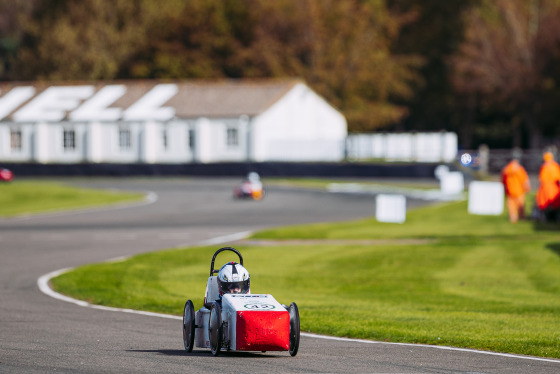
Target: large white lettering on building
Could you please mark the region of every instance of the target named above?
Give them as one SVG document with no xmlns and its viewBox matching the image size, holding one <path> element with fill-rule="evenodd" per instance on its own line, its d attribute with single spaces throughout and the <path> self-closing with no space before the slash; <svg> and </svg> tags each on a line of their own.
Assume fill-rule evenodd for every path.
<svg viewBox="0 0 560 374">
<path fill-rule="evenodd" d="M 2 97 L 0 97 L 0 119 L 3 119 L 11 112 L 34 95 L 36 90 L 32 87 L 16 87 L 7 93 Z"/>
<path fill-rule="evenodd" d="M 102 88 L 92 97 L 87 100 L 78 108 L 69 114 L 69 119 L 76 121 L 116 121 L 122 117 L 122 109 L 117 107 L 109 108 L 114 102 L 126 93 L 126 86 L 122 85 L 109 85 Z"/>
<path fill-rule="evenodd" d="M 133 104 L 125 111 L 119 107 L 109 108 L 112 104 L 126 93 L 126 85 L 109 85 L 102 88 L 94 95 L 95 86 L 73 86 L 49 87 L 35 98 L 13 114 L 13 120 L 17 122 L 58 122 L 67 117 L 75 121 L 115 121 L 121 119 L 142 121 L 149 120 L 157 120 L 164 121 L 173 118 L 175 111 L 173 107 L 162 107 L 160 106 L 177 93 L 177 86 L 173 84 L 165 84 L 156 86 Z M 6 106 L 0 101 L 0 110 L 8 111 L 33 95 L 34 89 L 30 86 L 29 87 L 15 88 L 6 95 Z"/>
</svg>

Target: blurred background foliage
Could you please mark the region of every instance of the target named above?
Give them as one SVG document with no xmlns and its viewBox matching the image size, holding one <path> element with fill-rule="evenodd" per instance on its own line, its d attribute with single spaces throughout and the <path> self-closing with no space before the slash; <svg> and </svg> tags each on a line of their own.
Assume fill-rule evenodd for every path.
<svg viewBox="0 0 560 374">
<path fill-rule="evenodd" d="M 351 132 L 390 131 L 456 131 L 462 148 L 470 149 L 485 143 L 494 148 L 520 147 L 537 149 L 560 141 L 560 104 L 560 0 L 274 0 L 0 0 L 0 77 L 1 81 L 156 79 L 210 79 L 300 77 L 345 114 Z"/>
</svg>

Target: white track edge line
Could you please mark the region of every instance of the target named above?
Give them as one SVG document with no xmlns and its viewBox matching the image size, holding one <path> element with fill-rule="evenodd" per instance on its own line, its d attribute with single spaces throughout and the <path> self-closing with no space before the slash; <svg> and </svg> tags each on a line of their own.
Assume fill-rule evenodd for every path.
<svg viewBox="0 0 560 374">
<path fill-rule="evenodd" d="M 53 290 L 49 285 L 50 279 L 67 272 L 73 270 L 73 268 L 64 268 L 46 274 L 38 278 L 37 285 L 42 293 L 53 298 L 80 306 L 99 310 L 128 313 L 153 317 L 182 320 L 181 316 L 170 315 L 166 314 L 129 309 L 109 307 L 93 304 L 63 295 Z M 428 348 L 452 351 L 466 352 L 504 357 L 554 363 L 560 364 L 560 360 L 495 352 L 445 346 L 406 343 L 388 342 L 328 336 L 309 333 L 302 333 L 300 335 L 312 338 L 370 344 L 378 344 Z M 201 242 L 200 244 L 209 245 L 223 243 L 225 240 L 233 238 L 240 239 L 247 236 L 249 232 L 242 232 Z M 127 258 L 127 256 L 115 258 L 121 260 Z M 219 242 L 218 239 L 224 239 Z"/>
<path fill-rule="evenodd" d="M 243 231 L 245 232 L 241 232 L 222 236 L 202 241 L 197 244 L 198 245 L 202 246 L 209 245 L 213 245 L 225 243 L 239 240 L 244 239 L 248 237 L 252 234 L 252 231 Z"/>
<path fill-rule="evenodd" d="M 421 344 L 391 342 L 374 341 L 370 340 L 347 338 L 328 336 L 309 333 L 301 333 L 301 335 L 313 338 L 342 341 L 362 343 L 373 344 L 380 344 L 404 346 L 430 348 L 453 351 L 457 351 L 474 353 L 498 356 L 511 358 L 532 360 L 556 363 L 560 364 L 560 360 L 556 359 L 550 359 L 538 357 L 520 355 L 496 352 L 476 350 L 474 349 L 463 348 L 444 346 Z"/>
</svg>

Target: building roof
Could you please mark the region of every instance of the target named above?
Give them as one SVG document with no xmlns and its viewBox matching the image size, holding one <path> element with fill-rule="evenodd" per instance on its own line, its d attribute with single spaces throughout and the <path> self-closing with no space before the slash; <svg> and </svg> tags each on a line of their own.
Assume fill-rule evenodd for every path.
<svg viewBox="0 0 560 374">
<path fill-rule="evenodd" d="M 225 117 L 245 115 L 253 116 L 263 112 L 285 95 L 299 81 L 293 80 L 278 81 L 273 80 L 269 81 L 241 81 L 237 82 L 229 81 L 213 83 L 183 83 L 179 85 L 179 92 L 167 104 L 176 107 L 176 116 L 181 117 Z"/>
<path fill-rule="evenodd" d="M 0 83 L 0 121 L 12 120 L 14 114 L 34 100 L 47 89 L 53 87 L 65 87 L 88 86 L 90 91 L 77 99 L 75 99 L 78 106 L 95 96 L 102 89 L 108 86 L 119 86 L 124 87 L 123 93 L 115 98 L 106 100 L 106 108 L 119 108 L 123 111 L 135 104 L 149 92 L 157 86 L 167 86 L 172 85 L 173 89 L 168 98 L 161 102 L 160 107 L 173 107 L 175 117 L 181 118 L 218 117 L 237 117 L 243 115 L 253 116 L 262 113 L 281 98 L 297 84 L 302 82 L 297 79 L 263 79 L 261 80 L 227 80 L 207 81 L 203 80 L 181 81 L 137 80 L 102 82 L 10 82 Z M 19 98 L 20 102 L 12 100 L 3 100 L 12 89 L 24 87 L 31 87 L 24 99 Z M 66 119 L 72 110 L 67 110 L 65 117 Z"/>
</svg>

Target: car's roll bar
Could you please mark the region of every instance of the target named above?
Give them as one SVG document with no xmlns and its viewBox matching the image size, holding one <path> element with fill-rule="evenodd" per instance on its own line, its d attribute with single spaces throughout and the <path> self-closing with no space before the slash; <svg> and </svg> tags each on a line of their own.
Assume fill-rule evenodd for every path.
<svg viewBox="0 0 560 374">
<path fill-rule="evenodd" d="M 218 254 L 224 251 L 231 251 L 237 254 L 239 258 L 239 264 L 243 266 L 243 258 L 239 251 L 232 247 L 223 247 L 221 248 L 215 252 L 212 258 L 210 272 L 210 277 L 219 272 L 219 269 L 215 270 L 214 267 L 215 259 Z"/>
</svg>

